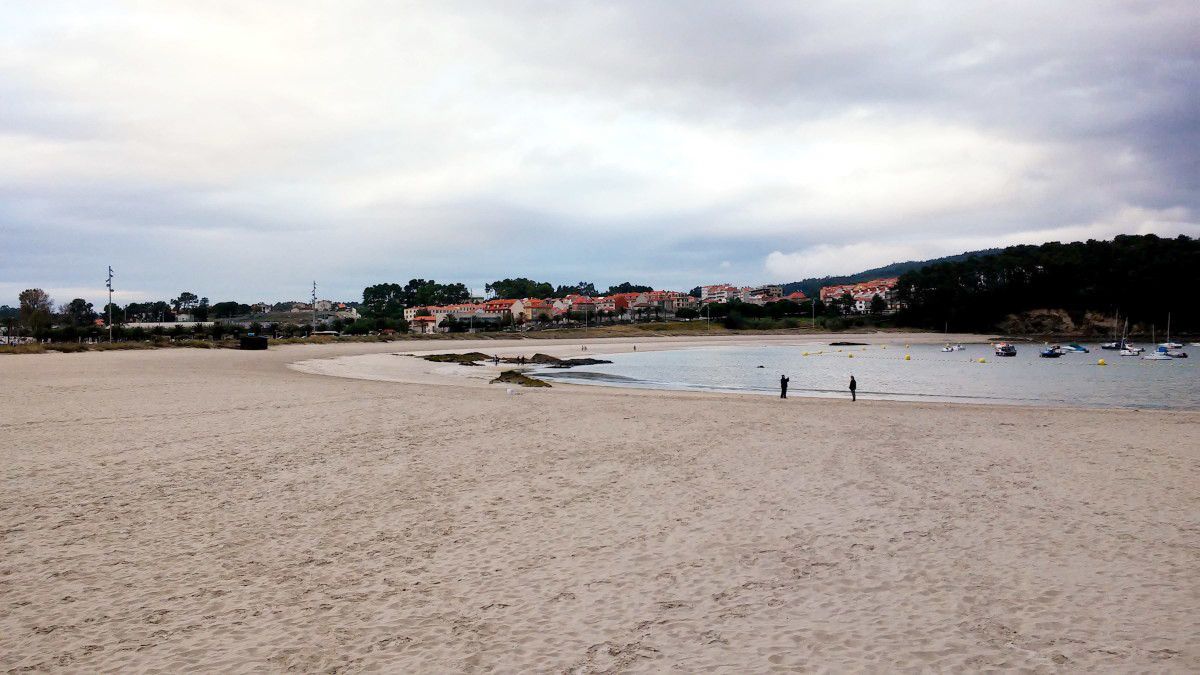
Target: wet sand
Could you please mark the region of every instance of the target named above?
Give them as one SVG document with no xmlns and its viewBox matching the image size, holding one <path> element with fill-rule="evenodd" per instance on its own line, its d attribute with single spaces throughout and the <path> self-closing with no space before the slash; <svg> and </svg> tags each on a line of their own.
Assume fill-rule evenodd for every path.
<svg viewBox="0 0 1200 675">
<path fill-rule="evenodd" d="M 284 347 L 262 352 L 183 350 L 0 357 L 0 609 L 0 670 L 70 671 L 601 671 L 1003 669 L 1196 672 L 1200 667 L 1200 413 L 820 400 L 567 386 L 514 392 L 486 383 L 488 369 L 441 365 L 393 354 L 421 349 L 470 351 L 480 345 L 456 343 Z M 580 342 L 481 343 L 484 352 L 581 354 Z M 588 342 L 590 357 L 633 344 Z M 638 349 L 667 346 L 648 339 Z"/>
</svg>

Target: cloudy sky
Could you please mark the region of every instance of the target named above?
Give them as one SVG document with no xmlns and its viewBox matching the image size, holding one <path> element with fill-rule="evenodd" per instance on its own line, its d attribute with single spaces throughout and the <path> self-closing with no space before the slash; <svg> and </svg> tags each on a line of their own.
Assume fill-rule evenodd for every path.
<svg viewBox="0 0 1200 675">
<path fill-rule="evenodd" d="M 1048 2 L 522 2 L 267 2 L 70 2 L 5 0 L 0 15 L 0 304 L 15 304 L 19 289 L 40 285 L 61 302 L 77 295 L 100 301 L 106 264 L 117 268 L 118 301 L 168 297 L 187 289 L 216 300 L 304 299 L 314 278 L 325 296 L 353 299 L 370 283 L 419 277 L 481 285 L 504 275 L 608 284 L 629 279 L 684 290 L 700 283 L 787 281 L 1009 243 L 1106 238 L 1122 232 L 1200 235 L 1200 2 Z"/>
</svg>

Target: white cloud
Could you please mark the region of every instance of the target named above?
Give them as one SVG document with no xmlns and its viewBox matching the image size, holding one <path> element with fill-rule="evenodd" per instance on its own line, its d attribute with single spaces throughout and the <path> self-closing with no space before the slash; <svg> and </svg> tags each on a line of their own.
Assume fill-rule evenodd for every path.
<svg viewBox="0 0 1200 675">
<path fill-rule="evenodd" d="M 781 281 L 793 281 L 805 278 L 851 274 L 897 262 L 924 259 L 983 249 L 1024 244 L 1038 244 L 1050 241 L 1070 242 L 1090 239 L 1108 239 L 1120 234 L 1154 234 L 1166 237 L 1185 235 L 1200 238 L 1200 225 L 1186 208 L 1149 209 L 1131 206 L 1124 206 L 1106 216 L 1090 223 L 1053 228 L 970 236 L 953 236 L 937 241 L 918 244 L 883 240 L 842 245 L 818 245 L 787 253 L 775 250 L 766 256 L 763 267 L 769 278 Z"/>
<path fill-rule="evenodd" d="M 136 285 L 162 296 L 186 287 L 228 297 L 288 297 L 315 275 L 351 293 L 383 278 L 434 276 L 480 285 L 492 274 L 563 275 L 559 283 L 619 274 L 652 283 L 725 269 L 748 270 L 768 252 L 766 272 L 784 280 L 1043 237 L 1082 238 L 1192 223 L 1200 187 L 1192 150 L 1197 143 L 1195 3 L 1164 2 L 1141 8 L 1067 2 L 988 13 L 950 2 L 864 12 L 843 3 L 694 3 L 683 13 L 673 3 L 485 3 L 421 4 L 252 2 L 51 3 L 13 0 L 0 5 L 0 226 L 11 251 L 0 281 L 15 287 L 35 278 L 66 288 L 89 287 L 92 271 L 113 263 Z"/>
<path fill-rule="evenodd" d="M 88 287 L 67 287 L 52 285 L 39 285 L 35 283 L 24 284 L 0 283 L 0 305 L 7 304 L 11 306 L 17 306 L 17 297 L 22 291 L 32 288 L 40 288 L 46 292 L 56 304 L 65 304 L 76 298 L 83 298 L 92 302 L 98 307 L 102 306 L 107 300 L 107 290 L 104 286 Z M 118 291 L 114 292 L 113 300 L 115 304 L 122 305 L 131 302 L 141 302 L 168 298 L 156 297 L 152 294 L 142 291 Z"/>
<path fill-rule="evenodd" d="M 886 265 L 895 262 L 923 258 L 922 249 L 911 245 L 882 243 L 857 243 L 846 245 L 819 245 L 790 253 L 775 251 L 767 255 L 764 266 L 769 278 L 780 281 L 793 281 L 805 278 L 841 275 Z"/>
</svg>

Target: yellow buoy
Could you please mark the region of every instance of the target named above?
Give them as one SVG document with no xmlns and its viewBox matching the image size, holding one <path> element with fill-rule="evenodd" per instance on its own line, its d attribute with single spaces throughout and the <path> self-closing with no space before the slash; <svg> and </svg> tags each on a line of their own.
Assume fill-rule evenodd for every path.
<svg viewBox="0 0 1200 675">
<path fill-rule="evenodd" d="M 904 360 L 909 361 L 911 360 L 911 355 L 906 354 L 904 358 Z"/>
<path fill-rule="evenodd" d="M 854 358 L 854 354 L 852 353 L 851 353 L 847 355 L 850 358 Z"/>
<path fill-rule="evenodd" d="M 986 363 L 986 359 L 981 357 L 981 358 L 978 359 L 978 363 L 982 363 L 980 364 Z"/>
<path fill-rule="evenodd" d="M 1102 366 L 1106 366 L 1107 364 L 1106 360 L 1102 358 L 1098 360 L 1097 365 Z"/>
<path fill-rule="evenodd" d="M 809 352 L 803 352 L 802 356 L 808 356 L 809 354 Z"/>
</svg>

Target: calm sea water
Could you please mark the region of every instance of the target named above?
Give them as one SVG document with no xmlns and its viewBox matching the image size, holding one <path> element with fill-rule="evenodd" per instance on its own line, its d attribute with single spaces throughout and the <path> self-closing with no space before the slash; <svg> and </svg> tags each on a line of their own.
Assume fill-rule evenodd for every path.
<svg viewBox="0 0 1200 675">
<path fill-rule="evenodd" d="M 778 395 L 780 374 L 790 376 L 789 396 L 848 397 L 847 385 L 851 373 L 857 378 L 860 398 L 1099 407 L 1200 409 L 1200 348 L 1184 348 L 1192 358 L 1167 361 L 1147 361 L 1086 345 L 1092 353 L 1068 354 L 1054 360 L 1037 357 L 1042 345 L 1018 345 L 1018 356 L 1009 358 L 995 357 L 990 345 L 964 345 L 965 351 L 943 353 L 938 345 L 838 347 L 811 344 L 803 346 L 718 347 L 663 351 L 647 351 L 605 356 L 614 363 L 563 370 L 540 368 L 537 376 L 572 383 L 667 389 L 727 391 Z M 1108 366 L 1097 366 L 1099 358 L 1106 359 Z"/>
</svg>

